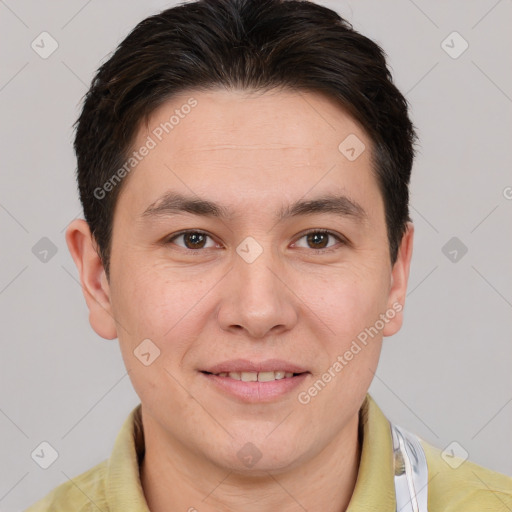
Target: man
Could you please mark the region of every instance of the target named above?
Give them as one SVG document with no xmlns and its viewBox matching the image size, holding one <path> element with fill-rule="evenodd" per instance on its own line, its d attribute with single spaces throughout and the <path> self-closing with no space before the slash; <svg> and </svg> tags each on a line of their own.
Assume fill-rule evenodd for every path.
<svg viewBox="0 0 512 512">
<path fill-rule="evenodd" d="M 87 95 L 75 134 L 79 189 L 86 219 L 71 222 L 65 238 L 79 271 L 93 329 L 105 339 L 119 338 L 123 359 L 141 403 L 129 416 L 119 434 L 111 458 L 54 490 L 29 511 L 298 511 L 503 511 L 512 509 L 512 479 L 466 461 L 454 470 L 442 460 L 440 451 L 388 421 L 367 392 L 379 360 L 383 336 L 394 335 L 401 327 L 413 242 L 413 227 L 408 215 L 408 187 L 414 152 L 415 133 L 403 95 L 394 87 L 382 50 L 330 10 L 309 2 L 270 0 L 203 0 L 184 4 L 142 21 L 98 72 Z"/>
</svg>

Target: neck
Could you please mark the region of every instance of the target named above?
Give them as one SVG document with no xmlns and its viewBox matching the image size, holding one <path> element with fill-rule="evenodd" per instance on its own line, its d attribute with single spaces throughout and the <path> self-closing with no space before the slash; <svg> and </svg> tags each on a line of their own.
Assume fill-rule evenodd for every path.
<svg viewBox="0 0 512 512">
<path fill-rule="evenodd" d="M 327 512 L 344 512 L 348 506 L 356 483 L 361 450 L 358 433 L 359 418 L 357 414 L 341 433 L 313 458 L 289 471 L 271 472 L 255 477 L 240 474 L 218 466 L 189 452 L 181 445 L 165 436 L 152 421 L 144 420 L 145 454 L 140 469 L 142 487 L 151 512 L 185 511 L 190 512 L 229 512 L 233 510 L 243 510 L 247 512 L 269 512 L 277 510 L 284 512 L 301 510 L 321 510 Z"/>
</svg>

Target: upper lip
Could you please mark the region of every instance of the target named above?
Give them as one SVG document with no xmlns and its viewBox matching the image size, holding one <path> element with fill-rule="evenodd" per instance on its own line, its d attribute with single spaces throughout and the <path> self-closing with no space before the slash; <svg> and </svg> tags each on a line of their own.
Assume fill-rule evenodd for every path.
<svg viewBox="0 0 512 512">
<path fill-rule="evenodd" d="M 308 372 L 308 370 L 296 364 L 278 359 L 268 359 L 260 362 L 256 362 L 244 359 L 233 359 L 216 364 L 200 371 L 212 373 L 249 372 L 284 371 L 294 373 L 301 373 Z"/>
</svg>

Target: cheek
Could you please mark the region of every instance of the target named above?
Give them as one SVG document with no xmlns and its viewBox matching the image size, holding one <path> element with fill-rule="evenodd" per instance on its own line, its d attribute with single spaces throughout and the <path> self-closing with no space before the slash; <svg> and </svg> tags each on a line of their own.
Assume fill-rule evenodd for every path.
<svg viewBox="0 0 512 512">
<path fill-rule="evenodd" d="M 114 316 L 121 327 L 118 331 L 121 350 L 127 369 L 132 369 L 138 374 L 144 367 L 134 354 L 145 340 L 149 340 L 158 348 L 154 349 L 158 356 L 154 364 L 171 369 L 179 365 L 189 347 L 190 341 L 198 338 L 201 322 L 196 316 L 200 314 L 201 298 L 208 283 L 195 282 L 173 273 L 172 277 L 154 269 L 146 269 L 141 265 L 132 267 L 124 266 L 124 276 L 131 277 L 118 279 L 112 289 L 112 300 Z M 158 381 L 150 371 L 144 374 L 145 386 L 157 386 Z"/>
<path fill-rule="evenodd" d="M 175 396 L 171 402 L 186 406 L 186 397 L 182 397 L 175 379 L 181 361 L 189 348 L 190 340 L 197 338 L 196 330 L 200 324 L 194 320 L 195 307 L 201 295 L 199 288 L 191 285 L 181 278 L 165 278 L 162 272 L 145 269 L 142 265 L 125 266 L 124 275 L 131 278 L 117 281 L 117 286 L 112 287 L 112 298 L 115 318 L 124 328 L 119 330 L 119 340 L 122 356 L 134 388 L 143 403 L 150 404 L 169 403 L 170 395 Z"/>
<path fill-rule="evenodd" d="M 322 400 L 338 404 L 340 399 L 346 400 L 351 399 L 358 400 L 364 398 L 364 393 L 370 384 L 379 359 L 382 343 L 381 331 L 375 328 L 377 322 L 386 309 L 387 299 L 385 284 L 386 280 L 385 273 L 381 277 L 373 272 L 352 273 L 350 278 L 334 281 L 323 295 L 318 310 L 326 316 L 319 315 L 333 329 L 323 341 L 326 357 L 321 371 L 329 374 L 318 377 L 328 379 L 330 391 L 324 395 Z"/>
<path fill-rule="evenodd" d="M 112 290 L 112 294 L 116 317 L 130 325 L 133 331 L 140 335 L 161 339 L 171 329 L 178 325 L 180 319 L 194 308 L 201 296 L 203 288 L 206 284 L 196 280 L 192 283 L 190 279 L 175 271 L 166 271 L 154 266 L 146 267 L 142 264 L 136 264 L 119 266 L 124 269 L 124 276 L 120 276 Z"/>
<path fill-rule="evenodd" d="M 374 273 L 373 274 L 361 272 L 356 273 L 351 272 L 350 276 L 332 277 L 328 286 L 324 287 L 321 293 L 316 293 L 312 307 L 332 330 L 331 334 L 336 341 L 336 345 L 348 343 L 362 331 L 374 325 L 380 314 L 384 312 L 387 304 L 386 281 L 385 276 L 380 277 Z"/>
</svg>

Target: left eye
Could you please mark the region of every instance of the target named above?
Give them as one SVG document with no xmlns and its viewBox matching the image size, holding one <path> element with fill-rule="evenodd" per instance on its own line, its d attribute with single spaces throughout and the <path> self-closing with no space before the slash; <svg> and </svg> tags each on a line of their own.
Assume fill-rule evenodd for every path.
<svg viewBox="0 0 512 512">
<path fill-rule="evenodd" d="M 343 243 L 343 241 L 340 237 L 329 231 L 321 230 L 313 230 L 308 232 L 303 235 L 298 240 L 306 239 L 306 243 L 309 245 L 316 245 L 316 247 L 305 247 L 317 250 L 322 250 L 329 249 L 333 246 L 327 246 L 329 237 L 336 239 L 339 242 Z M 296 242 L 294 245 L 298 244 Z"/>
</svg>

